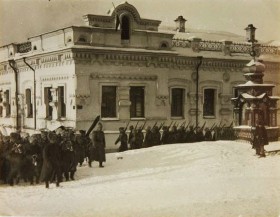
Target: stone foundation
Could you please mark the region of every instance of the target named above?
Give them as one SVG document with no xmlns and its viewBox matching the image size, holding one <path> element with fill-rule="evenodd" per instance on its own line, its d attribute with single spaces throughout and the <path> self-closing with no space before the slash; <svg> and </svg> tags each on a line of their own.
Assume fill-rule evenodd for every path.
<svg viewBox="0 0 280 217">
<path fill-rule="evenodd" d="M 241 127 L 243 126 L 238 126 L 240 127 L 234 127 L 235 134 L 237 139 L 242 140 L 251 141 L 253 136 L 252 132 L 252 128 L 247 126 Z M 279 137 L 279 127 L 266 127 L 269 141 L 271 142 L 274 141 L 278 141 Z"/>
</svg>

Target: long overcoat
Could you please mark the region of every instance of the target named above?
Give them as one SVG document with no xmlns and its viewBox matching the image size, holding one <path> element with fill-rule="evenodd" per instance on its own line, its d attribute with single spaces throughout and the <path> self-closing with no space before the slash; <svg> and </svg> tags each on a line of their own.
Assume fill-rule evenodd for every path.
<svg viewBox="0 0 280 217">
<path fill-rule="evenodd" d="M 254 132 L 253 143 L 253 147 L 257 147 L 261 146 L 268 145 L 268 139 L 267 132 L 264 126 L 257 126 Z"/>
<path fill-rule="evenodd" d="M 95 161 L 104 162 L 106 161 L 105 150 L 106 145 L 104 132 L 102 131 L 94 131 L 92 135 L 92 142 L 96 150 L 94 154 L 94 159 Z"/>
</svg>

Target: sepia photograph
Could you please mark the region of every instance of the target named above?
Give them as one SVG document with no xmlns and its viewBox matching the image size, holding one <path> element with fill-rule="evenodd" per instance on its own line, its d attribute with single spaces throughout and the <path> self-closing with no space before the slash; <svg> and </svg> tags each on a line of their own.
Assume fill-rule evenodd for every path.
<svg viewBox="0 0 280 217">
<path fill-rule="evenodd" d="M 0 0 L 0 217 L 229 217 L 280 217 L 280 0 L 120 0 Z"/>
</svg>

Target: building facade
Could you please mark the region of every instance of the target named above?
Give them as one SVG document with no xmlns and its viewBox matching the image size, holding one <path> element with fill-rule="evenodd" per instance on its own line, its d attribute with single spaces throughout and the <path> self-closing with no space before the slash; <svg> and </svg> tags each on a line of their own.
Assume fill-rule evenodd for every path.
<svg viewBox="0 0 280 217">
<path fill-rule="evenodd" d="M 31 133 L 43 128 L 54 129 L 61 125 L 86 130 L 97 115 L 101 115 L 108 141 L 109 148 L 118 131 L 118 127 L 123 126 L 130 120 L 132 125 L 139 121 L 146 121 L 153 125 L 155 121 L 169 123 L 173 120 L 179 122 L 185 121 L 194 123 L 196 118 L 196 70 L 199 63 L 198 56 L 202 56 L 202 64 L 199 69 L 198 92 L 198 118 L 200 125 L 206 121 L 206 125 L 210 126 L 215 123 L 230 125 L 233 119 L 233 107 L 230 99 L 236 95 L 235 86 L 244 83 L 243 68 L 251 59 L 249 53 L 250 45 L 239 41 L 228 40 L 227 35 L 217 34 L 217 41 L 210 40 L 206 33 L 204 38 L 199 37 L 199 33 L 185 32 L 185 18 L 176 19 L 177 31 L 164 30 L 159 32 L 160 21 L 141 18 L 135 7 L 126 2 L 110 10 L 108 15 L 84 15 L 85 26 L 71 26 L 29 38 L 27 42 L 18 44 L 10 44 L 0 48 L 0 125 L 9 132 L 19 129 Z M 266 67 L 265 83 L 275 84 L 275 95 L 280 95 L 279 77 L 280 67 L 280 48 L 259 43 L 256 48 L 259 57 L 263 60 Z M 277 115 L 279 124 L 279 108 Z M 210 39 L 214 35 L 209 33 Z M 179 24 L 180 20 L 184 23 Z"/>
</svg>

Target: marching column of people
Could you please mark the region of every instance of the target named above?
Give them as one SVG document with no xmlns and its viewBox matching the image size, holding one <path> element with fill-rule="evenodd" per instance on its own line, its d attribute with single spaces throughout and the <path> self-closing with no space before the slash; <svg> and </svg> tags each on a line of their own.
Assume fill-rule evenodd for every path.
<svg viewBox="0 0 280 217">
<path fill-rule="evenodd" d="M 184 122 L 180 125 L 172 122 L 168 127 L 163 123 L 157 126 L 157 121 L 152 127 L 148 125 L 144 131 L 144 127 L 146 123 L 146 121 L 142 127 L 137 127 L 139 122 L 134 126 L 132 124 L 129 128 L 129 133 L 127 137 L 126 132 L 128 126 L 125 128 L 122 127 L 119 129 L 120 133 L 115 143 L 122 142 L 119 148 L 119 152 L 126 151 L 128 148 L 128 143 L 130 149 L 146 148 L 159 145 L 179 143 L 188 143 L 205 141 L 226 140 L 234 140 L 235 138 L 233 128 L 233 124 L 230 124 L 227 128 L 225 125 L 221 126 L 221 122 L 219 125 L 214 124 L 211 128 L 205 127 L 205 122 L 200 128 L 199 126 L 195 127 L 189 124 L 186 127 Z"/>
</svg>

